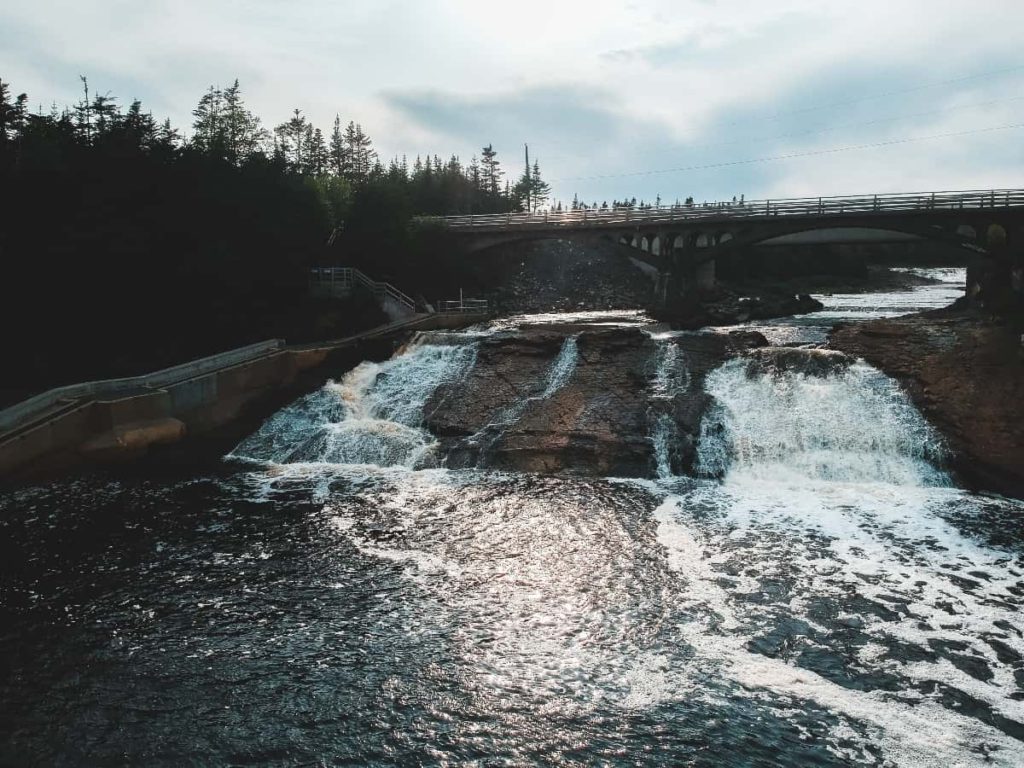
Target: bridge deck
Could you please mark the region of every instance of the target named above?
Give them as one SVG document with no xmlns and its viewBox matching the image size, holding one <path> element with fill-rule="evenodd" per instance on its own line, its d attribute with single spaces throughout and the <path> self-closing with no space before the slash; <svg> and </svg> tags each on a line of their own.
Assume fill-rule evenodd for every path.
<svg viewBox="0 0 1024 768">
<path fill-rule="evenodd" d="M 612 227 L 677 223 L 691 221 L 716 221 L 753 220 L 779 216 L 824 217 L 890 213 L 970 211 L 1024 207 L 1024 189 L 996 189 L 855 196 L 842 196 L 643 207 L 626 207 L 504 214 L 418 217 L 416 221 L 438 224 L 452 230 L 479 232 L 524 229 Z"/>
</svg>

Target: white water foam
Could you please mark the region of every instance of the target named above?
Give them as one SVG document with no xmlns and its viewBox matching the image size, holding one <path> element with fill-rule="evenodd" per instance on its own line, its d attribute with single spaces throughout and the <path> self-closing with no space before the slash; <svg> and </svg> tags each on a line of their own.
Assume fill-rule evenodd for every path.
<svg viewBox="0 0 1024 768">
<path fill-rule="evenodd" d="M 861 361 L 823 375 L 812 375 L 793 370 L 763 371 L 744 358 L 729 361 L 708 375 L 705 388 L 717 401 L 702 423 L 697 463 L 700 473 L 711 476 L 741 473 L 751 478 L 774 481 L 783 478 L 853 482 L 881 482 L 907 486 L 948 484 L 948 478 L 929 463 L 942 457 L 941 445 L 937 436 L 895 382 Z M 804 354 L 812 357 L 816 352 L 808 349 Z"/>
<path fill-rule="evenodd" d="M 313 463 L 416 467 L 422 463 L 437 443 L 421 425 L 424 417 L 423 408 L 438 386 L 464 375 L 475 362 L 476 348 L 472 345 L 415 344 L 410 349 L 383 363 L 364 362 L 352 370 L 339 382 L 330 382 L 317 392 L 303 398 L 274 415 L 255 433 L 240 444 L 229 456 L 275 463 Z"/>
<path fill-rule="evenodd" d="M 773 616 L 795 616 L 814 626 L 800 599 L 768 606 L 743 599 L 757 587 L 741 577 L 730 588 L 725 574 L 742 564 L 758 578 L 797 574 L 800 583 L 794 591 L 815 599 L 830 596 L 840 600 L 856 593 L 868 599 L 883 600 L 887 594 L 909 585 L 922 597 L 908 606 L 911 613 L 894 622 L 862 617 L 865 632 L 880 639 L 897 636 L 927 647 L 922 634 L 968 642 L 972 650 L 995 664 L 996 654 L 982 639 L 983 631 L 994 632 L 1018 652 L 1023 642 L 1001 631 L 993 621 L 1015 620 L 1016 607 L 994 607 L 1005 600 L 1008 582 L 1020 580 L 1005 569 L 1006 555 L 964 539 L 952 527 L 921 511 L 921 497 L 927 494 L 958 494 L 954 491 L 919 489 L 894 510 L 892 496 L 848 488 L 841 499 L 811 487 L 794 506 L 791 488 L 769 488 L 762 482 L 729 491 L 726 517 L 710 528 L 699 524 L 686 510 L 701 504 L 697 495 L 670 498 L 655 511 L 658 541 L 666 550 L 668 566 L 684 580 L 686 605 L 697 619 L 679 627 L 685 640 L 696 652 L 693 665 L 741 685 L 751 698 L 792 699 L 799 710 L 809 700 L 842 718 L 832 736 L 847 747 L 845 756 L 853 761 L 871 763 L 869 746 L 881 750 L 889 764 L 903 766 L 1015 766 L 1024 763 L 1024 745 L 991 726 L 941 705 L 937 699 L 909 688 L 897 692 L 863 691 L 837 684 L 812 671 L 748 649 L 748 644 Z M 1016 689 L 1006 667 L 989 683 L 982 683 L 942 659 L 935 662 L 885 662 L 881 668 L 912 680 L 949 684 L 986 703 L 1004 717 L 1024 722 L 1024 705 L 1010 697 Z M 986 596 L 966 594 L 951 581 L 942 564 L 949 556 L 932 556 L 911 546 L 919 535 L 932 537 L 989 571 L 1002 571 L 997 584 L 987 585 Z M 963 606 L 973 626 L 969 629 L 921 631 L 922 618 L 938 623 L 942 596 L 950 597 Z M 809 546 L 808 528 L 832 542 L 823 554 Z M 903 536 L 909 563 L 885 542 L 892 533 Z M 867 739 L 860 738 L 845 721 L 868 726 Z M 868 643 L 865 655 L 878 665 L 878 645 Z M 885 536 L 864 527 L 867 520 L 879 525 Z M 710 493 L 717 506 L 723 501 L 716 487 Z M 891 518 L 878 522 L 888 509 Z"/>
</svg>

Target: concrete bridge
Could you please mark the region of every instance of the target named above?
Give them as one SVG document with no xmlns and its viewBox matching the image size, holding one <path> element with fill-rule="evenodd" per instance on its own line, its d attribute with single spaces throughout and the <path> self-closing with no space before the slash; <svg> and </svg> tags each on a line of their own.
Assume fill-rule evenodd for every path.
<svg viewBox="0 0 1024 768">
<path fill-rule="evenodd" d="M 952 244 L 974 252 L 986 252 L 986 235 L 993 224 L 1003 228 L 1009 245 L 1024 244 L 1024 188 L 764 200 L 635 208 L 605 208 L 568 211 L 418 218 L 420 224 L 444 227 L 470 253 L 506 243 L 555 238 L 581 241 L 608 240 L 632 248 L 635 257 L 658 269 L 663 277 L 660 292 L 713 285 L 717 257 L 754 246 L 932 241 Z"/>
</svg>

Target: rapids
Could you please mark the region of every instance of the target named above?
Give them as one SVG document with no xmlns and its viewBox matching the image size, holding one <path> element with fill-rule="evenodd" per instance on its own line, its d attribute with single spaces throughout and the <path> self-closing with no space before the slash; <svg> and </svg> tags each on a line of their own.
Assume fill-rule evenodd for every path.
<svg viewBox="0 0 1024 768">
<path fill-rule="evenodd" d="M 486 450 L 475 469 L 447 469 L 439 440 L 424 426 L 440 392 L 451 398 L 476 364 L 479 339 L 536 323 L 520 318 L 458 334 L 422 337 L 388 361 L 361 365 L 275 414 L 215 467 L 96 474 L 0 493 L 3 733 L 0 764 L 508 765 L 887 766 L 1024 765 L 1024 502 L 961 491 L 943 467 L 943 443 L 895 383 L 867 365 L 821 349 L 759 350 L 728 360 L 700 379 L 672 334 L 652 328 L 649 431 L 656 464 L 649 479 L 589 478 L 508 473 L 488 469 Z M 573 328 L 527 398 L 542 402 L 570 385 L 586 362 L 574 335 L 584 323 L 643 323 L 634 315 L 543 318 Z M 714 399 L 700 426 L 695 476 L 673 475 L 673 398 L 696 387 Z M 527 406 L 513 401 L 478 439 L 516 423 Z M 806 332 L 798 319 L 774 326 L 779 337 Z"/>
</svg>

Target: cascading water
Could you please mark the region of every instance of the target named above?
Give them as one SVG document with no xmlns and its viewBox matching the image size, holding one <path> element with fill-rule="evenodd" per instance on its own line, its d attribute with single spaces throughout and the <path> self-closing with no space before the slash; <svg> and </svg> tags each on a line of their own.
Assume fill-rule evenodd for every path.
<svg viewBox="0 0 1024 768">
<path fill-rule="evenodd" d="M 649 391 L 651 405 L 648 417 L 651 440 L 653 444 L 657 476 L 661 479 L 666 479 L 672 476 L 672 455 L 673 445 L 678 439 L 678 429 L 670 413 L 673 397 L 691 388 L 691 378 L 685 352 L 677 344 L 670 340 L 661 340 L 655 360 L 655 369 Z"/>
<path fill-rule="evenodd" d="M 651 397 L 670 398 L 677 393 L 690 388 L 691 380 L 685 352 L 676 344 L 667 339 L 659 346 L 655 372 L 651 387 Z"/>
<path fill-rule="evenodd" d="M 578 357 L 578 344 L 576 336 L 570 336 L 565 339 L 558 355 L 548 373 L 544 388 L 538 399 L 547 399 L 566 384 L 576 369 Z"/>
<path fill-rule="evenodd" d="M 417 344 L 406 352 L 383 363 L 364 362 L 348 373 L 340 383 L 331 382 L 276 414 L 232 452 L 231 457 L 284 464 L 297 463 L 360 464 L 414 467 L 421 464 L 436 441 L 421 426 L 424 406 L 439 385 L 463 375 L 472 367 L 476 352 L 474 345 Z"/>
<path fill-rule="evenodd" d="M 789 353 L 806 355 L 806 372 L 793 367 L 779 369 L 755 357 L 728 361 L 709 375 L 704 386 L 717 402 L 702 422 L 697 466 L 704 475 L 760 480 L 798 479 L 852 482 L 882 482 L 905 486 L 946 485 L 946 475 L 932 465 L 943 457 L 940 440 L 895 382 L 863 362 L 833 365 L 834 352 L 795 349 Z"/>
<path fill-rule="evenodd" d="M 568 336 L 564 341 L 556 358 L 548 370 L 542 391 L 538 394 L 517 401 L 500 411 L 493 421 L 467 439 L 467 443 L 478 448 L 477 461 L 484 459 L 508 427 L 515 423 L 524 413 L 531 403 L 549 398 L 569 381 L 576 368 L 578 359 L 578 344 L 576 336 Z"/>
</svg>

